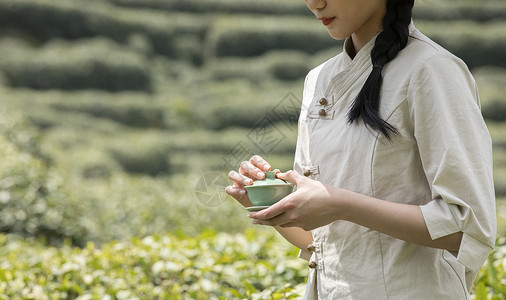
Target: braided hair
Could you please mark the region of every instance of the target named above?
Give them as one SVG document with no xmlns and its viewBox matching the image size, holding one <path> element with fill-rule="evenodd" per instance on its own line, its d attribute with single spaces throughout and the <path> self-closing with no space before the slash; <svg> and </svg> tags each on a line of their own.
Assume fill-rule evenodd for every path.
<svg viewBox="0 0 506 300">
<path fill-rule="evenodd" d="M 383 19 L 383 30 L 377 37 L 373 48 L 371 52 L 371 59 L 373 68 L 370 74 L 352 105 L 348 113 L 348 122 L 352 123 L 356 121 L 361 117 L 365 125 L 383 134 L 387 139 L 391 139 L 390 134 L 398 134 L 397 129 L 379 116 L 380 92 L 383 78 L 382 73 L 383 67 L 397 55 L 406 45 L 408 40 L 409 32 L 408 28 L 411 21 L 414 0 L 387 0 L 386 9 L 386 13 Z"/>
</svg>

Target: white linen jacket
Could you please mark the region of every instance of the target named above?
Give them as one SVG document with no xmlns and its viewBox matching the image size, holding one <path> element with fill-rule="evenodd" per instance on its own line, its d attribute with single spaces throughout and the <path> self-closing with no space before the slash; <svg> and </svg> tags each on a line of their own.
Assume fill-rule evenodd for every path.
<svg viewBox="0 0 506 300">
<path fill-rule="evenodd" d="M 388 201 L 419 205 L 432 239 L 436 239 L 460 231 L 464 234 L 458 253 L 412 244 L 346 221 L 337 221 L 312 231 L 314 240 L 312 252 L 301 250 L 300 257 L 310 260 L 310 271 L 305 299 L 470 299 L 469 292 L 477 273 L 494 246 L 496 231 L 495 201 L 492 170 L 491 139 L 481 114 L 476 84 L 466 65 L 462 61 L 422 34 L 411 24 L 408 44 L 383 70 L 383 85 L 381 91 L 380 115 L 400 132 L 389 140 L 360 123 L 347 124 L 347 112 L 372 69 L 370 53 L 374 44 L 374 39 L 362 48 L 352 60 L 346 50 L 310 71 L 305 80 L 294 167 L 296 171 L 324 183 Z M 344 48 L 349 47 L 350 41 L 346 40 Z"/>
</svg>

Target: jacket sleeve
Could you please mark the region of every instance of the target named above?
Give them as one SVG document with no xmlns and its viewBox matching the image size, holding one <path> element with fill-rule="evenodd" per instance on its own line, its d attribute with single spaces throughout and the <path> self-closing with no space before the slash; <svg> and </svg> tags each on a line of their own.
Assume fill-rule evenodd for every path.
<svg viewBox="0 0 506 300">
<path fill-rule="evenodd" d="M 426 177 L 431 188 L 432 201 L 420 207 L 432 240 L 457 232 L 463 232 L 463 236 L 457 256 L 458 260 L 469 269 L 476 272 L 482 265 L 495 245 L 496 227 L 495 198 L 492 169 L 492 145 L 490 136 L 480 111 L 479 98 L 475 82 L 465 64 L 459 59 L 449 54 L 444 55 L 440 54 L 436 57 L 430 57 L 414 68 L 408 88 L 408 99 L 410 114 L 415 136 Z"/>
</svg>

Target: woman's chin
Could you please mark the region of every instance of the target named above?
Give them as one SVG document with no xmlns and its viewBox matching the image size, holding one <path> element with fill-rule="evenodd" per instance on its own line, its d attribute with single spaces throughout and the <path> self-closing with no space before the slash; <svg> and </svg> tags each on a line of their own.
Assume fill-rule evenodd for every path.
<svg viewBox="0 0 506 300">
<path fill-rule="evenodd" d="M 350 34 L 346 34 L 329 30 L 328 29 L 329 34 L 333 39 L 337 40 L 341 40 L 346 39 L 349 35 L 350 37 Z"/>
</svg>

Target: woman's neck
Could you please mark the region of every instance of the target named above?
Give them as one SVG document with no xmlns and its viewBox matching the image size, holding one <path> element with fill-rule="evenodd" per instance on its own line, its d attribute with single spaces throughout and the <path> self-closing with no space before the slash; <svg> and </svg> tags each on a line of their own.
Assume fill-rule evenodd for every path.
<svg viewBox="0 0 506 300">
<path fill-rule="evenodd" d="M 373 38 L 383 29 L 382 27 L 383 18 L 386 13 L 386 6 L 385 9 L 375 14 L 360 27 L 356 31 L 351 34 L 351 39 L 353 43 L 354 49 L 354 56 L 349 53 L 353 59 L 355 55 Z"/>
</svg>

